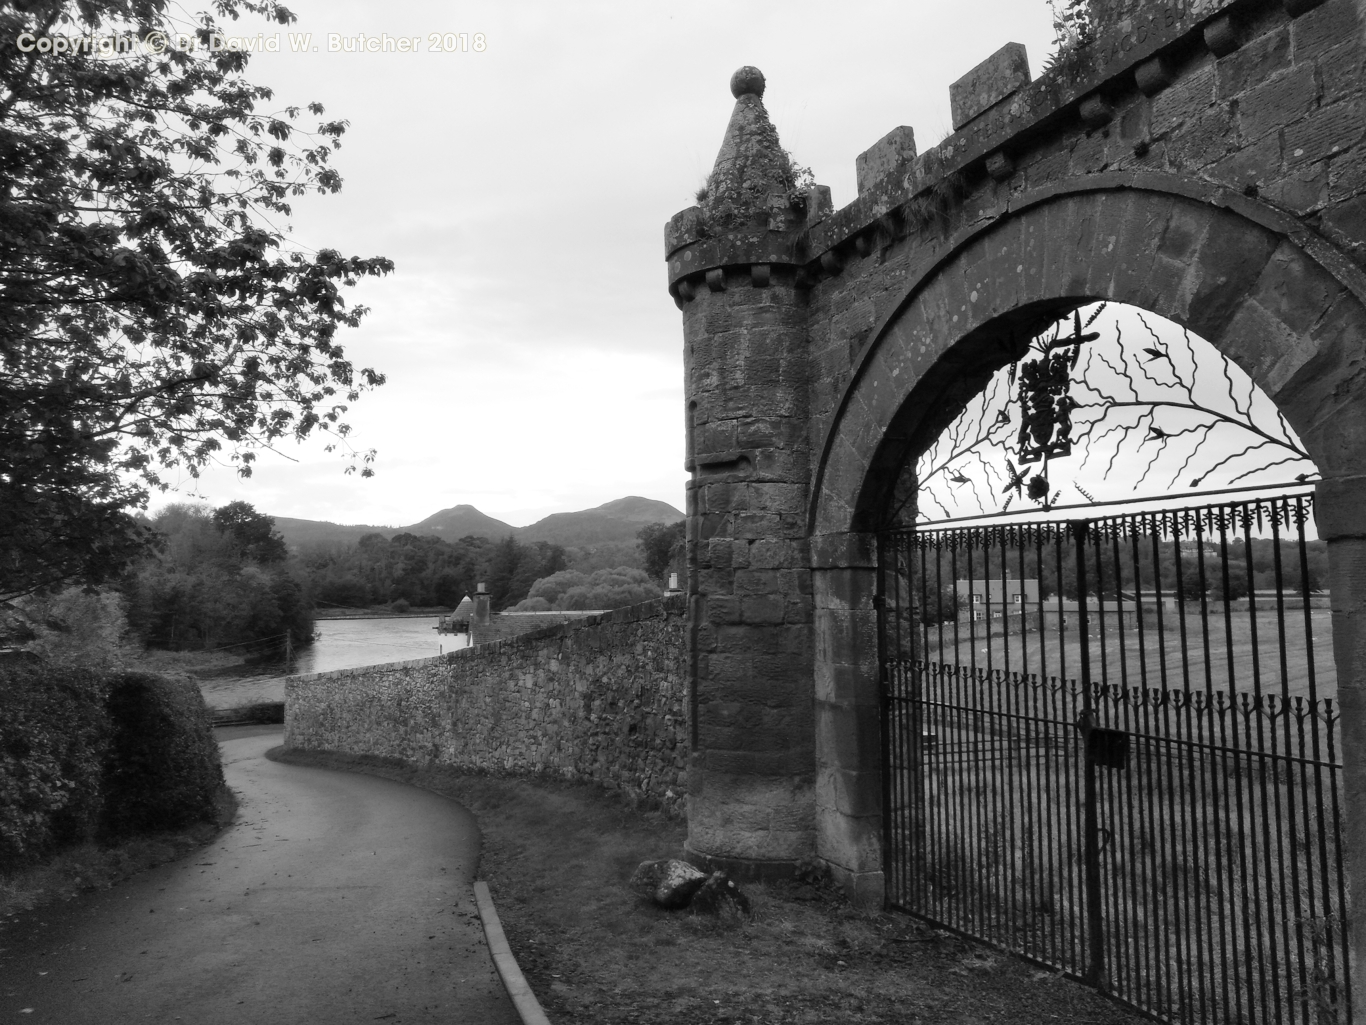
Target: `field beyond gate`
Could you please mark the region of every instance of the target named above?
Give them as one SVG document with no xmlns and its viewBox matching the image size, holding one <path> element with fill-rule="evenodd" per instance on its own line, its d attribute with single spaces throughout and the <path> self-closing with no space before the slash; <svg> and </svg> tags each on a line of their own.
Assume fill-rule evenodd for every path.
<svg viewBox="0 0 1366 1025">
<path fill-rule="evenodd" d="M 885 534 L 881 546 L 888 894 L 892 905 L 1059 969 L 1159 1018 L 1181 1022 L 1350 1022 L 1341 842 L 1340 761 L 1327 624 L 1315 606 L 1306 537 L 1312 500 L 1300 494 L 1236 501 L 1189 510 L 1138 513 L 1081 520 L 916 529 Z M 1254 533 L 1274 541 L 1274 588 L 1240 594 L 1236 578 L 1254 579 Z"/>
</svg>

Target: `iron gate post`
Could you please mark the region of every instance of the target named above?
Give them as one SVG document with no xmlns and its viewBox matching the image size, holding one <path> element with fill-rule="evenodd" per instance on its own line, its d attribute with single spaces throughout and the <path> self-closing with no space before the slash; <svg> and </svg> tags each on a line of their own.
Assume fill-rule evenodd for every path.
<svg viewBox="0 0 1366 1025">
<path fill-rule="evenodd" d="M 1089 520 L 1072 520 L 1070 524 L 1076 547 L 1078 633 L 1081 669 L 1082 711 L 1078 725 L 1082 740 L 1083 759 L 1084 847 L 1084 883 L 1087 924 L 1088 958 L 1084 980 L 1102 991 L 1106 990 L 1104 954 L 1096 760 L 1089 738 L 1091 729 L 1096 725 L 1090 663 L 1088 611 L 1086 601 L 1087 580 L 1086 563 Z"/>
</svg>

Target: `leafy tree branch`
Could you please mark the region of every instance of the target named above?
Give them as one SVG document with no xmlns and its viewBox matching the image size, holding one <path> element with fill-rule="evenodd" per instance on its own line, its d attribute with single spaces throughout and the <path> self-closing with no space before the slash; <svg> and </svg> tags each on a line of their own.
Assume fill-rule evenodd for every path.
<svg viewBox="0 0 1366 1025">
<path fill-rule="evenodd" d="M 22 52 L 19 36 L 194 33 L 205 45 L 225 20 L 249 16 L 289 25 L 295 17 L 275 0 L 223 0 L 188 24 L 169 0 L 117 0 L 103 4 L 42 0 L 0 9 L 0 537 L 0 600 L 68 579 L 102 580 L 146 541 L 128 511 L 144 504 L 152 488 L 166 489 L 168 469 L 193 477 L 210 461 L 225 461 L 249 477 L 257 450 L 326 431 L 349 472 L 370 476 L 374 453 L 354 450 L 345 419 L 352 402 L 385 382 L 382 373 L 347 360 L 338 332 L 358 326 L 368 310 L 347 304 L 343 291 L 393 269 L 388 259 L 301 248 L 286 237 L 294 198 L 339 191 L 342 179 L 331 163 L 347 122 L 325 119 L 321 104 L 272 109 L 272 91 L 244 79 L 249 54 L 219 49 Z"/>
</svg>

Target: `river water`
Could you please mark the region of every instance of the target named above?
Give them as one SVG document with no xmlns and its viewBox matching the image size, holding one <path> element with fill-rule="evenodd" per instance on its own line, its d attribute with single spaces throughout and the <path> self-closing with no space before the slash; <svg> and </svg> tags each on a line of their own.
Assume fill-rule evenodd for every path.
<svg viewBox="0 0 1366 1025">
<path fill-rule="evenodd" d="M 201 689 L 210 707 L 223 708 L 258 702 L 283 701 L 284 679 L 289 676 L 431 657 L 469 645 L 469 634 L 439 634 L 435 628 L 436 617 L 327 620 L 316 621 L 314 642 L 296 650 L 295 657 L 286 665 L 283 661 L 257 666 L 241 675 L 201 680 Z"/>
</svg>

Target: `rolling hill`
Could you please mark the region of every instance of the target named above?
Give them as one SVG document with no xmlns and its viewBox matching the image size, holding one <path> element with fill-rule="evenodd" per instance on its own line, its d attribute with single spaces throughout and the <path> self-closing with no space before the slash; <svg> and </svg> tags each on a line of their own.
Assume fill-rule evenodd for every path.
<svg viewBox="0 0 1366 1025">
<path fill-rule="evenodd" d="M 515 532 L 520 541 L 545 541 L 569 547 L 574 547 L 614 541 L 635 541 L 640 527 L 654 522 L 674 523 L 684 518 L 682 513 L 667 503 L 633 496 L 609 502 L 589 510 L 552 514 Z"/>
<path fill-rule="evenodd" d="M 410 533 L 422 536 L 434 536 L 450 541 L 471 535 L 493 538 L 502 538 L 517 532 L 516 528 L 502 521 L 484 514 L 472 505 L 462 504 L 438 512 L 415 524 L 399 529 L 395 533 Z"/>
<path fill-rule="evenodd" d="M 683 519 L 683 514 L 668 503 L 629 495 L 588 510 L 553 514 L 525 527 L 517 528 L 483 513 L 471 505 L 458 505 L 438 512 L 412 525 L 401 527 L 350 525 L 286 517 L 275 517 L 276 528 L 290 547 L 335 542 L 353 542 L 368 533 L 379 533 L 388 538 L 403 533 L 439 537 L 450 542 L 470 534 L 496 539 L 511 535 L 524 542 L 544 541 L 569 547 L 578 547 L 616 542 L 634 542 L 641 526 L 656 522 L 673 523 Z"/>
</svg>

